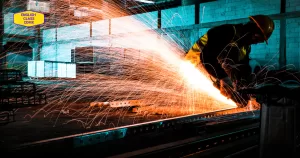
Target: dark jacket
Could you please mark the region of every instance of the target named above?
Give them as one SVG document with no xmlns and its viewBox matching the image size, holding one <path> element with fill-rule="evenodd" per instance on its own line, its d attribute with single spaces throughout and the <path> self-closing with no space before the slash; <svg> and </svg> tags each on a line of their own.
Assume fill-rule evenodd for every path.
<svg viewBox="0 0 300 158">
<path fill-rule="evenodd" d="M 243 24 L 226 24 L 212 28 L 195 43 L 192 47 L 189 52 L 195 52 L 200 51 L 200 58 L 201 62 L 210 75 L 216 78 L 220 79 L 224 78 L 228 76 L 233 80 L 241 81 L 242 80 L 246 80 L 251 73 L 251 68 L 249 65 L 249 60 L 250 60 L 249 56 L 251 49 L 251 45 L 239 45 L 237 41 L 242 37 L 242 28 Z"/>
</svg>

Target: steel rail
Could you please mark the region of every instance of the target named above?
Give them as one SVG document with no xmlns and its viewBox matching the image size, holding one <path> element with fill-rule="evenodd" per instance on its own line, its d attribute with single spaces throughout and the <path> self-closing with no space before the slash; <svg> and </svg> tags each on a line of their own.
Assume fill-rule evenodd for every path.
<svg viewBox="0 0 300 158">
<path fill-rule="evenodd" d="M 183 128 L 183 125 L 202 122 L 210 123 L 211 122 L 221 122 L 225 120 L 235 120 L 241 119 L 244 117 L 255 116 L 259 116 L 259 110 L 242 112 L 238 113 L 232 113 L 232 109 L 225 109 L 217 111 L 200 114 L 190 115 L 181 117 L 177 117 L 166 119 L 154 121 L 137 124 L 108 129 L 89 132 L 61 137 L 33 142 L 22 144 L 14 147 L 9 150 L 14 151 L 23 150 L 27 148 L 41 147 L 46 148 L 56 147 L 59 146 L 63 148 L 70 149 L 78 148 L 83 147 L 94 145 L 109 141 L 116 140 L 124 138 L 128 138 L 145 134 L 158 133 L 163 132 L 163 130 L 177 130 Z"/>
</svg>

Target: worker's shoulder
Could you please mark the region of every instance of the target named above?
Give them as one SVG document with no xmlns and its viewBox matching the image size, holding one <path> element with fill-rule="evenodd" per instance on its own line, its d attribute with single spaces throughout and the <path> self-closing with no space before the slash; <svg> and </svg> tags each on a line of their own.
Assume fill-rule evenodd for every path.
<svg viewBox="0 0 300 158">
<path fill-rule="evenodd" d="M 211 28 L 207 33 L 209 37 L 216 37 L 218 39 L 222 39 L 226 41 L 229 41 L 233 39 L 236 33 L 235 29 L 235 25 L 233 24 L 224 24 L 222 25 L 221 25 Z"/>
<path fill-rule="evenodd" d="M 234 32 L 234 30 L 235 24 L 222 24 L 224 25 L 219 25 L 214 27 L 209 30 L 210 31 L 222 31 L 220 32 L 227 31 L 223 33 L 227 33 L 230 32 L 228 33 Z"/>
</svg>

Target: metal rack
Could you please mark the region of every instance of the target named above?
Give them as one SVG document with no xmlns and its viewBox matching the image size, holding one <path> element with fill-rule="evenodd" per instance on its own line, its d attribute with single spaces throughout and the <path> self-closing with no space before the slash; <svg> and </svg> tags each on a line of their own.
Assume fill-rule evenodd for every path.
<svg viewBox="0 0 300 158">
<path fill-rule="evenodd" d="M 0 80 L 1 78 L 0 87 L 0 113 L 1 111 L 0 117 L 2 121 L 2 123 L 6 123 L 10 122 L 10 115 L 14 118 L 11 120 L 15 121 L 15 112 L 17 108 L 21 108 L 26 107 L 39 105 L 46 104 L 47 102 L 46 94 L 39 92 L 36 87 L 36 84 L 22 80 L 21 72 L 19 70 L 9 69 L 2 69 L 4 70 L 0 70 Z"/>
<path fill-rule="evenodd" d="M 20 70 L 10 69 L 0 69 L 0 83 L 6 82 L 5 83 L 9 82 L 13 82 L 22 81 L 22 74 Z"/>
</svg>

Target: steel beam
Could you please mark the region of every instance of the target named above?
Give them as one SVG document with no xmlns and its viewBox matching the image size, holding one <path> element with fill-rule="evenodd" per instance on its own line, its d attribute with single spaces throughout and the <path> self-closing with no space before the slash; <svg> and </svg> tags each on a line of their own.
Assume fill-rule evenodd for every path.
<svg viewBox="0 0 300 158">
<path fill-rule="evenodd" d="M 158 13 L 158 20 L 157 18 L 158 22 L 157 20 L 158 24 L 157 22 L 158 29 L 161 29 L 161 23 L 162 19 L 161 14 L 161 10 L 159 10 Z"/>
<path fill-rule="evenodd" d="M 21 145 L 13 149 L 9 148 L 5 151 L 17 153 L 29 153 L 38 151 L 43 153 L 52 152 L 65 152 L 69 154 L 88 153 L 96 151 L 101 151 L 101 156 L 111 156 L 133 151 L 138 151 L 133 154 L 144 154 L 148 155 L 148 151 L 140 153 L 141 150 L 154 146 L 162 146 L 161 150 L 154 150 L 153 155 L 158 154 L 157 151 L 165 155 L 177 155 L 183 152 L 185 154 L 191 154 L 195 152 L 210 150 L 216 147 L 220 147 L 227 143 L 247 138 L 258 134 L 259 111 L 235 113 L 236 108 L 231 110 L 224 110 L 202 114 L 192 115 L 148 122 L 120 127 L 110 129 L 79 134 L 35 142 Z M 164 146 L 166 143 L 171 145 Z M 234 114 L 228 114 L 232 112 Z"/>
<path fill-rule="evenodd" d="M 279 58 L 279 68 L 285 68 L 286 64 L 286 18 L 282 18 L 281 20 L 280 18 L 280 44 L 279 49 L 280 47 Z M 280 13 L 282 14 L 285 14 L 286 12 L 286 0 L 281 0 L 281 9 Z"/>
<path fill-rule="evenodd" d="M 34 54 L 34 59 L 36 60 L 40 60 L 41 48 L 42 48 L 43 38 L 41 31 L 41 27 L 40 25 L 36 27 L 36 35 L 35 42 L 37 47 L 36 48 L 36 53 L 38 54 Z"/>
<path fill-rule="evenodd" d="M 211 28 L 219 25 L 226 24 L 233 24 L 244 23 L 250 20 L 247 18 L 243 18 L 239 19 L 227 20 L 215 22 L 210 22 L 193 25 L 187 26 L 183 29 L 182 28 L 184 27 L 175 27 L 165 28 L 164 31 L 170 31 L 183 30 L 194 29 L 207 28 Z M 269 17 L 273 19 L 274 20 L 278 20 L 294 18 L 300 17 L 300 11 L 294 11 L 296 12 L 292 12 L 276 14 L 269 15 Z"/>
<path fill-rule="evenodd" d="M 62 137 L 45 140 L 23 144 L 14 149 L 17 150 L 27 149 L 33 147 L 44 147 L 44 145 L 49 145 L 54 147 L 58 145 L 61 146 L 66 145 L 63 147 L 70 148 L 75 148 L 93 145 L 101 143 L 108 141 L 131 137 L 134 137 L 140 135 L 152 133 L 156 133 L 163 129 L 174 129 L 178 130 L 182 125 L 182 124 L 186 124 L 193 123 L 201 121 L 215 121 L 218 117 L 241 118 L 250 116 L 253 117 L 253 115 L 259 116 L 259 110 L 248 112 L 234 113 L 234 109 L 226 109 L 218 111 L 201 114 L 198 114 L 172 118 L 154 121 L 137 124 L 119 127 L 117 128 L 102 130 L 84 133 L 78 134 Z M 234 114 L 230 114 L 231 111 Z"/>
<path fill-rule="evenodd" d="M 4 50 L 3 46 L 3 42 L 4 36 L 3 38 L 4 32 L 4 21 L 3 8 L 4 0 L 0 0 L 0 69 L 3 68 L 4 68 L 5 64 L 2 63 L 5 63 L 5 53 L 3 52 Z"/>
</svg>

